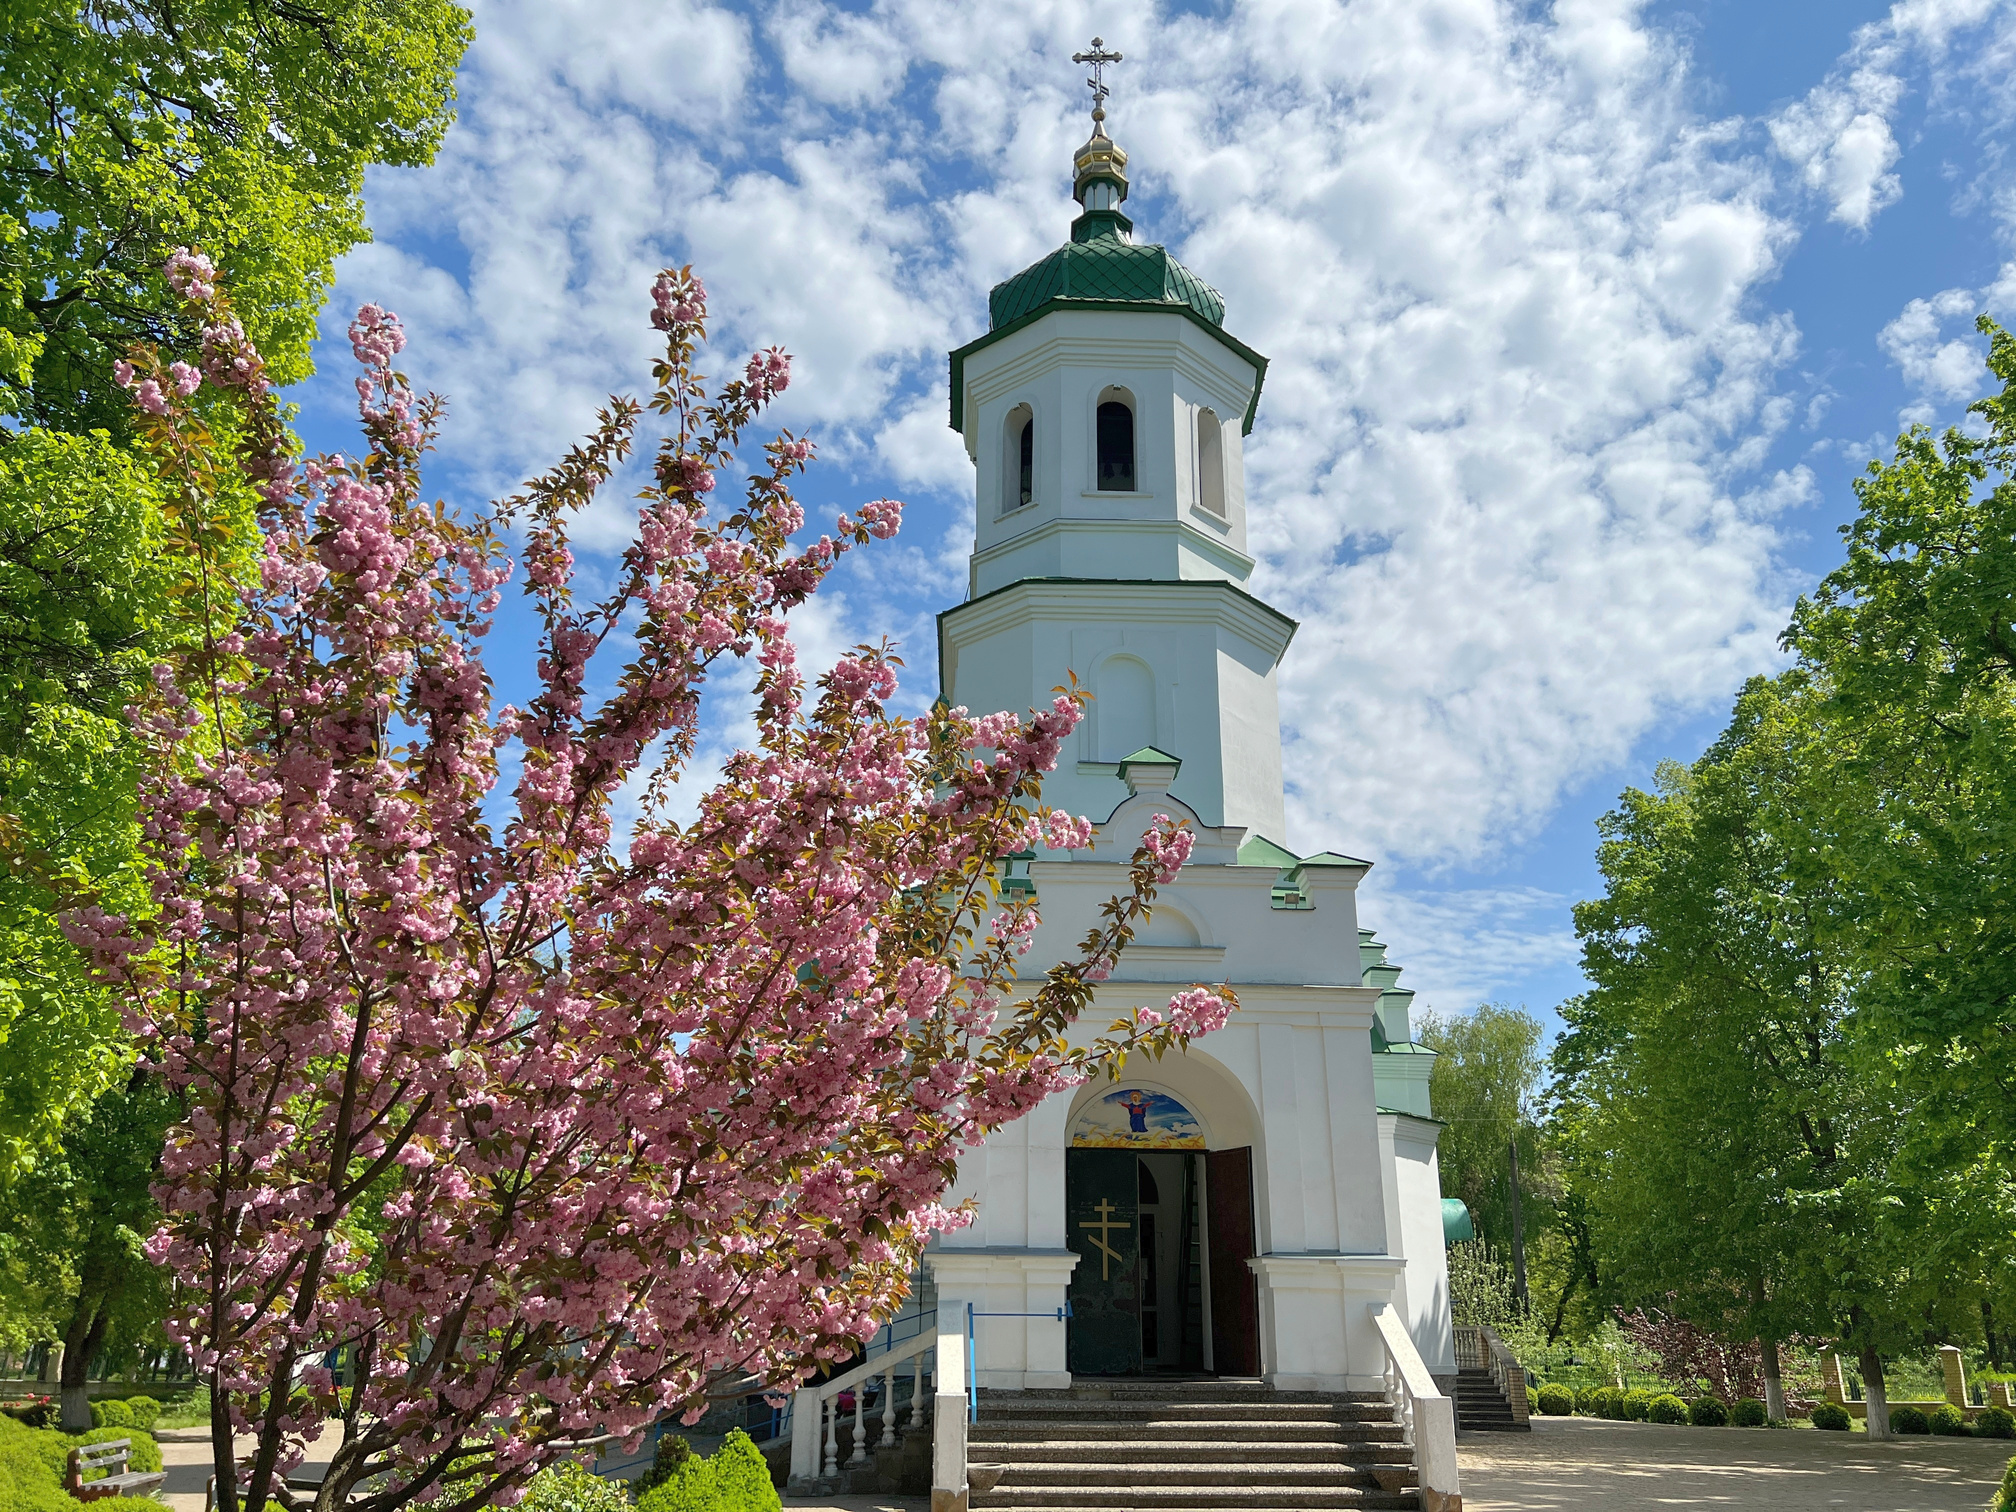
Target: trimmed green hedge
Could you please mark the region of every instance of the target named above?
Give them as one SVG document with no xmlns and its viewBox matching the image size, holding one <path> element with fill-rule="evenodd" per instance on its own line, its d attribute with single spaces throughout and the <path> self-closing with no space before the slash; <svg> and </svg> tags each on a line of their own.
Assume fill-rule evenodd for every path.
<svg viewBox="0 0 2016 1512">
<path fill-rule="evenodd" d="M 1852 1419 L 1845 1407 L 1833 1402 L 1820 1402 L 1811 1410 L 1810 1419 L 1816 1429 L 1832 1431 L 1845 1431 L 1849 1429 Z"/>
<path fill-rule="evenodd" d="M 79 1505 L 65 1490 L 69 1451 L 76 1446 L 125 1438 L 131 1439 L 130 1469 L 156 1472 L 163 1467 L 159 1446 L 150 1436 L 132 1429 L 97 1428 L 79 1435 L 66 1435 L 52 1429 L 33 1429 L 0 1415 L 0 1508 L 8 1512 L 77 1512 Z M 121 1498 L 119 1512 L 166 1512 L 163 1504 L 150 1498 Z"/>
<path fill-rule="evenodd" d="M 1929 1428 L 1933 1434 L 1943 1436 L 1968 1436 L 1970 1430 L 1964 1413 L 1958 1408 L 1949 1403 L 1939 1407 L 1929 1417 Z"/>
<path fill-rule="evenodd" d="M 630 1512 L 631 1494 L 622 1483 L 598 1476 L 579 1464 L 564 1463 L 542 1471 L 529 1482 L 518 1512 Z"/>
<path fill-rule="evenodd" d="M 1891 1410 L 1890 1419 L 1892 1432 L 1901 1435 L 1923 1435 L 1929 1433 L 1930 1427 L 1926 1414 L 1919 1409 L 1909 1405 L 1901 1405 Z"/>
<path fill-rule="evenodd" d="M 678 1464 L 669 1479 L 644 1494 L 638 1503 L 638 1512 L 781 1512 L 781 1501 L 773 1484 L 767 1462 L 745 1432 L 733 1429 L 719 1450 L 711 1458 L 689 1457 Z"/>
<path fill-rule="evenodd" d="M 1688 1420 L 1688 1405 L 1676 1395 L 1668 1393 L 1655 1397 L 1648 1406 L 1648 1420 L 1654 1423 L 1672 1425 L 1685 1424 Z"/>
<path fill-rule="evenodd" d="M 1630 1421 L 1646 1422 L 1650 1404 L 1657 1393 L 1645 1388 L 1634 1388 L 1623 1395 L 1623 1416 Z"/>
<path fill-rule="evenodd" d="M 1540 1414 L 1553 1416 L 1572 1415 L 1575 1409 L 1575 1395 L 1567 1387 L 1549 1382 L 1538 1390 L 1536 1406 Z"/>
<path fill-rule="evenodd" d="M 1761 1400 L 1746 1397 L 1738 1400 L 1730 1410 L 1730 1422 L 1733 1426 L 1751 1428 L 1766 1426 L 1768 1420 L 1766 1406 Z"/>
<path fill-rule="evenodd" d="M 1729 1420 L 1729 1408 L 1718 1399 L 1711 1396 L 1702 1396 L 1688 1403 L 1689 1422 L 1695 1426 L 1710 1427 L 1726 1426 Z"/>
<path fill-rule="evenodd" d="M 2016 1438 L 2016 1416 L 2001 1407 L 1992 1406 L 1983 1410 L 1974 1420 L 1973 1431 L 1976 1437 L 2006 1439 Z"/>
</svg>

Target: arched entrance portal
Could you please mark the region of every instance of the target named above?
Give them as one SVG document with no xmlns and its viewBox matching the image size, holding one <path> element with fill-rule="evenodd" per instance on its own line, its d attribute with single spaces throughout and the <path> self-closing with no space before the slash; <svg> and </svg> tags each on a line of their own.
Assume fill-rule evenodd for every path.
<svg viewBox="0 0 2016 1512">
<path fill-rule="evenodd" d="M 1065 1157 L 1067 1245 L 1080 1257 L 1071 1280 L 1072 1317 L 1067 1327 L 1067 1364 L 1073 1375 L 1200 1374 L 1255 1375 L 1259 1373 L 1257 1282 L 1247 1261 L 1255 1254 L 1251 1148 L 1209 1149 L 1205 1126 L 1178 1095 L 1153 1085 L 1125 1082 L 1096 1089 L 1074 1110 Z"/>
</svg>

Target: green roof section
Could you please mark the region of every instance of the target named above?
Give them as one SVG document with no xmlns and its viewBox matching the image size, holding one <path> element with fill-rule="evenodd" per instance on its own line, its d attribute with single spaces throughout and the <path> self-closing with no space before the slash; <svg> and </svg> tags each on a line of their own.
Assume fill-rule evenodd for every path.
<svg viewBox="0 0 2016 1512">
<path fill-rule="evenodd" d="M 1152 745 L 1144 747 L 1125 757 L 1118 764 L 1117 775 L 1125 782 L 1130 766 L 1164 766 L 1174 768 L 1180 771 L 1181 759 Z"/>
<path fill-rule="evenodd" d="M 1324 851 L 1301 859 L 1299 865 L 1306 867 L 1369 868 L 1375 863 L 1330 851 Z"/>
<path fill-rule="evenodd" d="M 1282 871 L 1296 866 L 1300 860 L 1293 853 L 1269 839 L 1256 833 L 1242 843 L 1237 853 L 1237 864 L 1244 866 L 1269 866 Z"/>
<path fill-rule="evenodd" d="M 1185 267 L 1159 244 L 1134 244 L 1118 235 L 1117 212 L 1086 213 L 1074 227 L 1074 240 L 993 288 L 989 296 L 990 331 L 1008 326 L 1057 299 L 1078 299 L 1185 306 L 1215 328 L 1223 325 L 1225 307 L 1222 295 Z"/>
</svg>

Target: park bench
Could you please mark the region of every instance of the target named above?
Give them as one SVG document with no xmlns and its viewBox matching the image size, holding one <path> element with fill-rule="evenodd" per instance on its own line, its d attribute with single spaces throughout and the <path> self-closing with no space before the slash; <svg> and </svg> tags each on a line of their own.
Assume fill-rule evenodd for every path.
<svg viewBox="0 0 2016 1512">
<path fill-rule="evenodd" d="M 85 1502 L 112 1497 L 150 1495 L 159 1489 L 165 1479 L 164 1472 L 140 1472 L 128 1470 L 132 1440 L 119 1439 L 74 1448 L 69 1452 L 67 1488 L 74 1498 Z M 85 1473 L 96 1470 L 107 1471 L 101 1478 L 86 1482 Z"/>
</svg>

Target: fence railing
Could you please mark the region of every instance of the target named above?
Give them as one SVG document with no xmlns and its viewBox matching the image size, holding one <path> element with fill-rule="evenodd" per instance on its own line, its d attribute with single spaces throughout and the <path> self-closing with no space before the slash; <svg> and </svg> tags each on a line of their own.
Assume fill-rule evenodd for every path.
<svg viewBox="0 0 2016 1512">
<path fill-rule="evenodd" d="M 1526 1373 L 1510 1350 L 1489 1326 L 1456 1325 L 1454 1329 L 1455 1359 L 1459 1370 L 1484 1369 L 1489 1371 L 1494 1383 L 1510 1409 L 1514 1422 L 1523 1425 L 1529 1422 Z"/>
<path fill-rule="evenodd" d="M 934 1326 L 890 1347 L 827 1381 L 807 1385 L 794 1392 L 791 1408 L 791 1486 L 805 1488 L 839 1474 L 839 1424 L 844 1412 L 841 1395 L 852 1392 L 852 1451 L 845 1463 L 849 1468 L 865 1464 L 871 1455 L 866 1406 L 868 1382 L 882 1380 L 876 1419 L 880 1429 L 875 1448 L 895 1445 L 900 1413 L 898 1378 L 906 1375 L 911 1382 L 906 1429 L 915 1430 L 932 1412 L 926 1381 L 936 1369 L 938 1331 Z"/>
<path fill-rule="evenodd" d="M 1462 1506 L 1456 1450 L 1454 1403 L 1438 1389 L 1396 1312 L 1386 1303 L 1374 1302 L 1367 1308 L 1384 1344 L 1386 1385 L 1406 1442 L 1414 1451 L 1422 1512 L 1454 1512 Z"/>
</svg>

